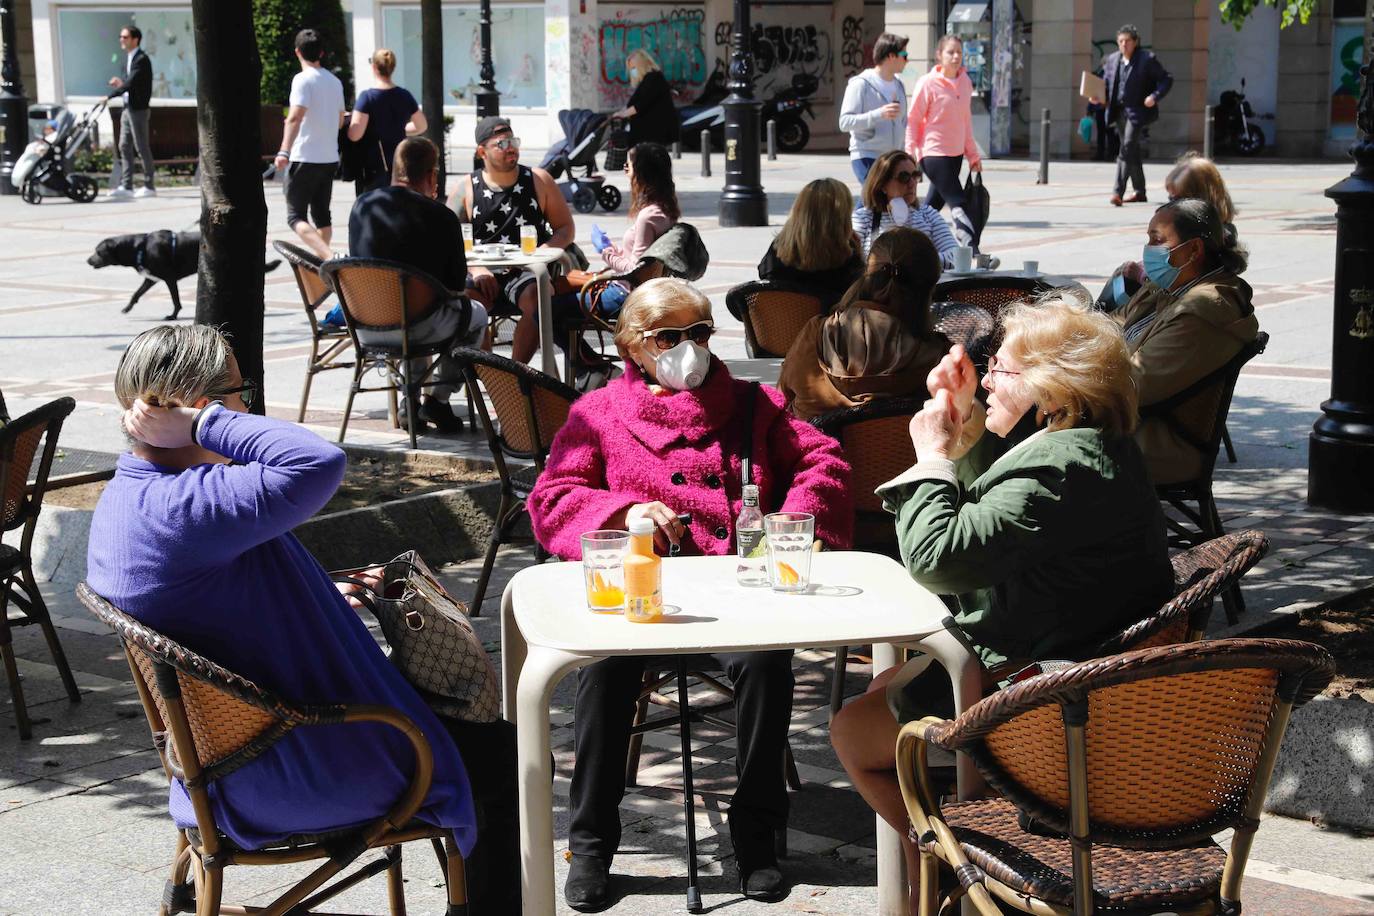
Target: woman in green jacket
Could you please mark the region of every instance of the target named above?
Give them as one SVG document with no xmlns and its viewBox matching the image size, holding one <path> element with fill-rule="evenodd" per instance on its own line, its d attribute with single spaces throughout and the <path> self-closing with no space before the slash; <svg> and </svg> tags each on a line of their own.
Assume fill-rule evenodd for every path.
<svg viewBox="0 0 1374 916">
<path fill-rule="evenodd" d="M 1003 315 L 1004 340 L 981 382 L 988 394 L 986 409 L 976 402 L 977 371 L 957 344 L 929 376 L 931 397 L 909 426 L 918 461 L 912 468 L 877 489 L 894 516 L 902 559 L 917 582 L 958 602 L 955 618 L 988 666 L 1039 659 L 1088 657 L 1106 637 L 1159 608 L 1173 592 L 1162 514 L 1132 433 L 1138 413 L 1134 372 L 1120 327 L 1109 317 L 1066 299 L 1016 306 Z M 906 815 L 895 772 L 895 743 L 900 723 L 926 715 L 954 714 L 949 677 L 920 658 L 878 675 L 868 693 L 845 707 L 832 722 L 832 742 L 855 786 L 875 810 L 905 837 Z M 1018 434 L 1029 424 L 1037 429 L 995 457 L 1001 439 Z M 907 844 L 911 876 L 919 874 L 914 848 Z"/>
</svg>

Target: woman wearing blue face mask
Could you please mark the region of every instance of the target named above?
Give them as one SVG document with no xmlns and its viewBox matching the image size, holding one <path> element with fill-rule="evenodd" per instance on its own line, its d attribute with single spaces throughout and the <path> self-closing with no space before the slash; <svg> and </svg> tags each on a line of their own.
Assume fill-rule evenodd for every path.
<svg viewBox="0 0 1374 916">
<path fill-rule="evenodd" d="M 1150 407 L 1170 398 L 1226 364 L 1259 333 L 1250 286 L 1238 276 L 1247 268 L 1247 254 L 1211 204 L 1201 199 L 1179 199 L 1160 208 L 1150 222 L 1141 264 L 1148 279 L 1136 295 L 1113 316 L 1122 324 L 1133 361 L 1140 372 L 1140 405 L 1143 420 L 1135 432 L 1153 482 L 1159 485 L 1194 479 L 1201 472 L 1205 458 L 1187 439 L 1205 439 L 1214 415 L 1210 392 L 1199 393 L 1195 412 L 1184 407 L 1173 412 L 1181 423 L 1197 426 L 1186 435 L 1160 417 L 1151 417 Z"/>
<path fill-rule="evenodd" d="M 814 514 L 816 538 L 832 549 L 849 545 L 854 511 L 847 487 L 849 469 L 835 440 L 786 413 L 780 391 L 734 379 L 708 348 L 714 328 L 709 299 L 685 281 L 663 277 L 642 283 L 626 300 L 617 324 L 616 345 L 627 366 L 623 376 L 577 400 L 552 445 L 547 464 L 527 502 L 535 535 L 545 548 L 566 560 L 581 559 L 580 534 L 596 529 L 625 529 L 629 521 L 646 518 L 655 524 L 655 543 L 661 554 L 729 555 L 736 550 L 733 525 L 742 507 L 741 457 L 747 443 L 762 511 L 799 511 Z M 644 671 L 643 657 L 606 658 L 579 671 L 574 727 L 576 755 L 570 790 L 569 848 L 572 855 L 564 897 L 575 910 L 599 910 L 611 903 L 609 868 L 621 838 L 618 813 L 635 702 Z M 786 891 L 774 852 L 773 833 L 786 824 L 788 805 L 782 762 L 792 699 L 791 652 L 719 653 L 714 659 L 735 685 L 739 779 L 729 812 L 730 835 L 746 897 L 776 901 Z"/>
<path fill-rule="evenodd" d="M 673 104 L 671 88 L 654 56 L 647 49 L 641 48 L 631 52 L 626 61 L 626 69 L 633 92 L 625 107 L 613 113 L 612 118 L 628 121 L 628 141 L 631 146 L 643 142 L 653 142 L 668 146 L 678 139 L 680 122 L 677 110 Z"/>
</svg>

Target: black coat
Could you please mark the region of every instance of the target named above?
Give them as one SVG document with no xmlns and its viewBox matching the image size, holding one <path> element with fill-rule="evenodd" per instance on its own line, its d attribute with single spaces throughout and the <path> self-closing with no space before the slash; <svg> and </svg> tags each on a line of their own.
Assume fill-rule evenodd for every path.
<svg viewBox="0 0 1374 916">
<path fill-rule="evenodd" d="M 1132 58 L 1131 70 L 1125 84 L 1121 103 L 1116 100 L 1116 87 L 1122 62 L 1122 54 L 1118 51 L 1108 55 L 1103 64 L 1108 122 L 1114 122 L 1120 116 L 1123 105 L 1126 117 L 1134 124 L 1140 125 L 1153 123 L 1159 116 L 1159 107 L 1146 107 L 1144 103 L 1147 96 L 1154 95 L 1158 103 L 1169 91 L 1174 80 L 1152 52 L 1138 48 Z"/>
<path fill-rule="evenodd" d="M 121 76 L 125 84 L 111 91 L 108 97 L 112 98 L 128 93 L 127 109 L 133 111 L 147 110 L 150 106 L 153 73 L 150 57 L 140 48 L 136 49 L 126 71 Z"/>
<path fill-rule="evenodd" d="M 630 144 L 647 141 L 668 145 L 679 139 L 680 119 L 672 100 L 671 87 L 661 72 L 651 71 L 646 73 L 628 101 L 627 107 L 634 107 L 637 113 L 629 120 Z"/>
</svg>

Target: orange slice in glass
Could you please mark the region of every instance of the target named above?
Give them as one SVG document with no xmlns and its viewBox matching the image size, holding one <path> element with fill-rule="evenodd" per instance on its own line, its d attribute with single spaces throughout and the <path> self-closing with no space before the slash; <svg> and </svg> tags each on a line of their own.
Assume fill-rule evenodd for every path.
<svg viewBox="0 0 1374 916">
<path fill-rule="evenodd" d="M 777 563 L 779 576 L 779 584 L 786 586 L 795 585 L 799 583 L 800 579 L 799 573 L 790 565 L 780 561 Z"/>
</svg>

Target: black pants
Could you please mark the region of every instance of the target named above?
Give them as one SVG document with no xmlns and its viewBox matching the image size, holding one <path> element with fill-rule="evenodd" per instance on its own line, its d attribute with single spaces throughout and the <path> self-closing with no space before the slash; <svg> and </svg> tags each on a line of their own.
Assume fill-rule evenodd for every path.
<svg viewBox="0 0 1374 916">
<path fill-rule="evenodd" d="M 1096 129 L 1096 150 L 1095 159 L 1103 161 L 1117 158 L 1120 151 L 1120 139 L 1115 125 L 1108 122 L 1104 107 L 1090 105 L 1089 110 L 1094 118 Z"/>
<path fill-rule="evenodd" d="M 959 181 L 964 156 L 936 156 L 928 155 L 921 159 L 921 169 L 929 181 L 929 185 L 925 199 L 925 204 L 939 211 L 947 204 L 952 208 L 963 208 L 965 204 L 965 196 L 963 186 Z"/>
<path fill-rule="evenodd" d="M 788 802 L 784 771 L 784 756 L 793 695 L 792 651 L 731 653 L 692 657 L 688 668 L 698 668 L 705 659 L 713 659 L 715 667 L 723 667 L 735 690 L 738 783 L 729 812 L 730 835 L 742 873 L 775 863 L 773 833 L 787 822 Z M 677 661 L 615 656 L 590 665 L 579 672 L 574 726 L 575 762 L 570 792 L 569 848 L 574 855 L 594 855 L 610 861 L 619 847 L 621 828 L 618 807 L 625 790 L 625 769 L 635 702 L 647 661 L 669 667 Z"/>
<path fill-rule="evenodd" d="M 439 717 L 459 750 L 468 776 L 477 817 L 477 843 L 464 863 L 470 909 L 475 914 L 512 914 L 521 912 L 518 784 L 515 725 L 505 721 L 477 724 Z"/>
<path fill-rule="evenodd" d="M 1115 193 L 1121 195 L 1125 193 L 1128 178 L 1137 194 L 1142 195 L 1146 194 L 1146 187 L 1141 156 L 1141 141 L 1148 135 L 1148 126 L 1134 123 L 1128 118 L 1122 117 L 1117 124 L 1121 137 L 1121 144 L 1117 162 Z"/>
</svg>

